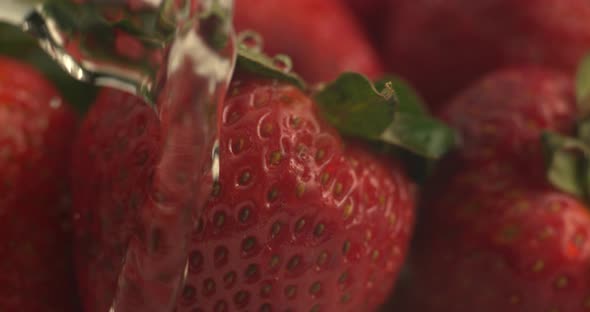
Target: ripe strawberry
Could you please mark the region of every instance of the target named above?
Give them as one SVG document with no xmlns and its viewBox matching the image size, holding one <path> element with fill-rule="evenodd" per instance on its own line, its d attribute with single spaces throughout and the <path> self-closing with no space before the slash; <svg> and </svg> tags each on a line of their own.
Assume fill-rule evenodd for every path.
<svg viewBox="0 0 590 312">
<path fill-rule="evenodd" d="M 535 0 L 527 1 L 493 0 L 476 1 L 466 0 L 396 0 L 391 8 L 383 40 L 386 41 L 386 52 L 391 70 L 409 79 L 426 98 L 430 106 L 439 107 L 449 98 L 472 81 L 493 70 L 503 66 L 525 64 L 542 64 L 573 73 L 580 59 L 590 47 L 590 2 L 583 0 Z"/>
<path fill-rule="evenodd" d="M 361 73 L 373 78 L 378 78 L 383 73 L 381 64 L 376 53 L 372 48 L 352 13 L 340 0 L 284 0 L 280 1 L 272 0 L 236 0 L 235 21 L 236 28 L 240 31 L 249 29 L 260 33 L 264 39 L 265 50 L 272 54 L 288 54 L 293 60 L 295 71 L 311 83 L 331 81 L 344 71 L 353 71 Z"/>
<path fill-rule="evenodd" d="M 294 86 L 266 80 L 246 78 L 234 80 L 225 104 L 220 135 L 221 176 L 214 188 L 193 235 L 186 284 L 179 297 L 177 311 L 231 311 L 240 310 L 263 311 L 323 311 L 371 309 L 380 304 L 389 292 L 403 259 L 412 226 L 414 189 L 399 165 L 371 155 L 358 143 L 344 144 L 334 130 L 318 117 L 312 100 Z M 84 123 L 75 148 L 74 169 L 74 205 L 79 216 L 77 224 L 77 259 L 83 299 L 87 311 L 103 311 L 110 306 L 126 243 L 137 234 L 137 219 L 150 212 L 157 203 L 148 185 L 158 164 L 160 127 L 152 110 L 133 97 L 111 90 L 104 90 Z M 156 244 L 153 248 L 165 253 L 178 247 L 170 244 Z"/>
<path fill-rule="evenodd" d="M 412 275 L 406 305 L 408 311 L 441 312 L 486 311 L 583 311 L 590 307 L 590 216 L 587 206 L 575 196 L 556 190 L 545 177 L 539 141 L 543 129 L 566 132 L 573 130 L 575 103 L 573 96 L 573 83 L 562 74 L 538 69 L 525 68 L 505 70 L 492 74 L 470 88 L 449 104 L 444 113 L 447 117 L 465 136 L 465 148 L 448 160 L 446 166 L 431 183 L 430 193 L 425 195 L 424 216 L 419 226 L 414 253 L 411 261 Z"/>
<path fill-rule="evenodd" d="M 572 130 L 572 118 L 576 110 L 573 82 L 569 76 L 549 69 L 521 66 L 498 70 L 473 83 L 470 87 L 456 97 L 440 112 L 440 116 L 460 132 L 463 139 L 463 147 L 459 156 L 468 161 L 496 161 L 500 158 L 519 159 L 522 165 L 536 171 L 542 166 L 542 159 L 539 136 L 543 129 L 565 132 Z"/>
<path fill-rule="evenodd" d="M 412 302 L 407 311 L 441 312 L 490 311 L 545 311 L 578 312 L 589 308 L 590 300 L 590 216 L 587 206 L 573 196 L 557 191 L 543 182 L 522 174 L 516 166 L 497 162 L 482 166 L 468 166 L 452 175 L 441 177 L 444 182 L 432 186 L 437 190 L 428 197 L 424 206 L 427 211 L 418 231 L 415 249 L 411 262 L 412 274 L 411 296 Z"/>
<path fill-rule="evenodd" d="M 74 311 L 76 300 L 69 239 L 70 229 L 68 220 L 69 212 L 65 190 L 67 178 L 66 170 L 75 124 L 74 115 L 67 107 L 54 87 L 32 67 L 0 56 L 0 215 L 0 311 Z"/>
</svg>

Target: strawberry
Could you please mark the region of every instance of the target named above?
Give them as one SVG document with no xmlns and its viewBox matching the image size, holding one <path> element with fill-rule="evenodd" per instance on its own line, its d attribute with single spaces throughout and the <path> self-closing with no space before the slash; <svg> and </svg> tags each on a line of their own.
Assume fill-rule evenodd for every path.
<svg viewBox="0 0 590 312">
<path fill-rule="evenodd" d="M 389 163 L 370 154 L 361 146 L 353 143 L 344 147 L 339 136 L 315 114 L 312 101 L 292 86 L 274 85 L 264 81 L 236 81 L 234 94 L 226 103 L 221 145 L 222 155 L 220 162 L 224 165 L 219 183 L 206 207 L 199 227 L 195 233 L 189 277 L 183 293 L 181 311 L 188 311 L 196 305 L 233 306 L 239 309 L 271 311 L 280 307 L 298 311 L 356 310 L 361 305 L 371 309 L 381 303 L 388 292 L 400 266 L 412 226 L 413 212 L 413 188 L 397 162 Z"/>
<path fill-rule="evenodd" d="M 571 130 L 572 118 L 576 111 L 573 82 L 568 75 L 549 69 L 536 67 L 521 66 L 498 70 L 475 82 L 455 98 L 439 113 L 440 117 L 459 130 L 463 139 L 463 146 L 459 156 L 467 161 L 475 162 L 496 161 L 500 158 L 519 159 L 523 167 L 531 167 L 531 171 L 537 171 L 542 165 L 542 159 L 539 136 L 543 129 L 564 132 Z"/>
<path fill-rule="evenodd" d="M 194 97 L 201 95 L 206 85 L 192 85 L 182 78 L 192 67 L 180 68 L 171 76 L 175 82 L 152 108 L 133 96 L 107 89 L 103 90 L 85 120 L 75 145 L 72 165 L 75 218 L 75 256 L 83 303 L 87 311 L 106 311 L 114 304 L 119 311 L 159 311 L 155 306 L 178 311 L 219 311 L 252 310 L 320 311 L 374 309 L 386 299 L 404 258 L 413 223 L 415 188 L 399 161 L 370 153 L 373 148 L 396 151 L 400 148 L 429 159 L 437 159 L 455 143 L 453 131 L 430 117 L 419 106 L 419 97 L 400 81 L 388 79 L 373 84 L 363 75 L 348 72 L 312 91 L 289 67 L 290 60 L 271 58 L 260 52 L 261 46 L 251 44 L 251 37 L 240 34 L 234 75 L 219 114 L 219 143 L 212 146 L 213 156 L 211 166 L 201 166 L 199 156 L 203 150 L 196 134 L 208 128 L 193 119 Z M 214 168 L 201 180 L 200 168 Z M 351 139 L 344 143 L 340 134 Z"/>
<path fill-rule="evenodd" d="M 590 216 L 587 206 L 575 197 L 556 190 L 543 180 L 539 181 L 521 173 L 518 167 L 505 163 L 497 162 L 481 166 L 466 166 L 462 169 L 440 178 L 444 183 L 432 184 L 436 191 L 428 197 L 424 206 L 427 210 L 418 230 L 415 249 L 411 262 L 412 275 L 410 295 L 412 303 L 405 309 L 412 311 L 462 312 L 467 311 L 550 311 L 573 312 L 583 311 L 589 307 L 590 279 L 588 268 L 590 263 Z"/>
<path fill-rule="evenodd" d="M 74 311 L 76 305 L 75 286 L 71 260 L 69 206 L 66 190 L 68 178 L 66 172 L 69 154 L 75 128 L 75 118 L 52 84 L 33 68 L 23 63 L 0 57 L 0 209 L 2 217 L 0 223 L 0 311 Z"/>
<path fill-rule="evenodd" d="M 411 277 L 404 302 L 408 311 L 431 311 L 452 312 L 475 311 L 583 311 L 590 307 L 590 216 L 587 205 L 580 197 L 565 191 L 550 178 L 545 178 L 540 138 L 543 131 L 548 130 L 570 133 L 574 130 L 575 103 L 573 81 L 563 74 L 548 70 L 525 68 L 515 68 L 498 71 L 486 77 L 462 93 L 445 108 L 444 116 L 464 134 L 465 146 L 447 161 L 445 166 L 431 182 L 423 204 L 425 211 L 418 230 L 415 248 L 411 261 Z"/>
<path fill-rule="evenodd" d="M 239 31 L 248 30 L 256 31 L 264 38 L 265 50 L 271 54 L 286 53 L 292 58 L 295 65 L 294 70 L 311 83 L 330 81 L 334 79 L 341 73 L 347 71 L 355 71 L 366 75 L 372 78 L 376 78 L 384 72 L 379 59 L 352 13 L 340 0 L 284 0 L 280 1 L 270 0 L 236 0 L 235 25 Z"/>
<path fill-rule="evenodd" d="M 220 147 L 221 175 L 206 206 L 193 237 L 186 284 L 179 299 L 177 311 L 197 311 L 211 309 L 216 311 L 251 310 L 270 311 L 283 308 L 295 311 L 348 309 L 353 310 L 364 305 L 370 308 L 380 304 L 389 290 L 403 260 L 413 216 L 413 187 L 397 163 L 390 163 L 371 155 L 357 144 L 344 145 L 338 135 L 317 116 L 311 100 L 294 86 L 263 80 L 245 79 L 234 81 L 225 104 Z M 87 311 L 105 311 L 112 298 L 123 250 L 138 217 L 154 204 L 144 181 L 149 180 L 158 157 L 159 125 L 152 111 L 135 98 L 112 90 L 104 90 L 85 121 L 75 151 L 74 203 L 80 216 L 78 225 L 78 264 L 82 290 Z M 165 251 L 176 246 L 154 246 Z"/>
<path fill-rule="evenodd" d="M 423 93 L 429 105 L 435 108 L 443 106 L 446 100 L 476 79 L 487 73 L 504 66 L 524 64 L 536 64 L 555 68 L 573 73 L 581 58 L 590 47 L 590 26 L 586 21 L 590 20 L 590 2 L 583 0 L 543 0 L 521 1 L 502 0 L 488 1 L 454 0 L 447 1 L 417 0 L 396 0 L 391 7 L 383 40 L 386 46 L 385 53 L 390 61 L 390 70 L 400 74 L 408 79 Z"/>
</svg>

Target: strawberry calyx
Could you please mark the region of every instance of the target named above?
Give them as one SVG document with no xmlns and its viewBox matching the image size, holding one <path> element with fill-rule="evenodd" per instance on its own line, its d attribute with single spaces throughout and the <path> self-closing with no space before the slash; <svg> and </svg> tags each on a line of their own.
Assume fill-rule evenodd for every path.
<svg viewBox="0 0 590 312">
<path fill-rule="evenodd" d="M 346 71 L 335 80 L 310 89 L 304 81 L 297 74 L 293 72 L 290 59 L 284 55 L 278 55 L 272 58 L 262 53 L 262 38 L 253 32 L 247 31 L 238 35 L 238 53 L 236 70 L 240 70 L 257 75 L 293 84 L 299 88 L 312 94 L 323 117 L 343 135 L 387 146 L 393 146 L 427 159 L 439 159 L 455 146 L 456 138 L 454 130 L 427 113 L 420 98 L 412 88 L 400 78 L 388 76 L 374 83 L 362 74 Z"/>
<path fill-rule="evenodd" d="M 576 100 L 579 114 L 581 116 L 576 123 L 574 135 L 568 136 L 553 132 L 546 131 L 542 135 L 542 143 L 547 169 L 546 173 L 549 182 L 557 188 L 563 191 L 577 196 L 586 200 L 590 200 L 590 54 L 582 60 L 578 70 L 576 81 Z"/>
</svg>

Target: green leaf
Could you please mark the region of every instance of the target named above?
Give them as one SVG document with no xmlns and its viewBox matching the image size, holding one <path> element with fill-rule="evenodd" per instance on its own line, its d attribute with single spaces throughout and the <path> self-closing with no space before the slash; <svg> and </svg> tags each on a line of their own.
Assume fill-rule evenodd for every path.
<svg viewBox="0 0 590 312">
<path fill-rule="evenodd" d="M 399 112 L 395 117 L 392 123 L 382 135 L 381 138 L 384 142 L 397 145 L 425 158 L 437 159 L 441 157 L 455 146 L 455 140 L 456 136 L 454 130 L 443 123 L 427 115 L 422 115 Z"/>
<path fill-rule="evenodd" d="M 449 150 L 454 147 L 456 134 L 452 129 L 441 122 L 431 117 L 423 100 L 411 85 L 402 78 L 392 75 L 387 75 L 375 83 L 377 87 L 387 81 L 391 81 L 398 100 L 395 119 L 391 126 L 383 135 L 382 139 L 387 142 L 398 145 L 419 155 L 429 158 L 439 158 Z"/>
<path fill-rule="evenodd" d="M 582 61 L 578 69 L 576 80 L 576 97 L 578 105 L 579 110 L 583 115 L 587 115 L 590 111 L 590 53 Z"/>
<path fill-rule="evenodd" d="M 375 82 L 376 89 L 380 90 L 384 88 L 386 83 L 391 82 L 397 98 L 398 100 L 398 105 L 395 111 L 417 114 L 429 114 L 423 100 L 409 83 L 402 78 L 394 75 L 387 75 Z"/>
<path fill-rule="evenodd" d="M 306 89 L 305 82 L 296 74 L 290 71 L 291 64 L 289 58 L 283 55 L 278 55 L 273 58 L 272 59 L 256 49 L 248 48 L 240 44 L 238 48 L 236 66 L 238 70 L 243 70 L 256 75 L 279 80 L 292 84 L 303 90 Z M 277 66 L 277 63 L 284 64 L 286 68 L 282 69 Z"/>
<path fill-rule="evenodd" d="M 552 132 L 546 132 L 542 134 L 542 139 L 547 169 L 547 175 L 549 182 L 562 191 L 584 198 L 588 198 L 589 193 L 588 186 L 588 160 L 590 156 L 590 147 L 582 141 L 575 138 L 568 137 Z"/>
<path fill-rule="evenodd" d="M 372 83 L 365 76 L 355 73 L 344 73 L 333 82 L 325 86 L 325 88 L 315 95 L 315 99 L 322 111 L 326 119 L 342 133 L 346 135 L 375 140 L 379 139 L 381 135 L 393 121 L 396 103 L 393 90 L 390 83 L 381 91 L 377 91 Z"/>
<path fill-rule="evenodd" d="M 427 114 L 420 99 L 409 85 L 402 80 L 394 78 L 390 81 L 381 81 L 376 84 L 380 89 L 372 84 L 367 78 L 359 74 L 351 73 L 345 73 L 314 96 L 325 118 L 343 134 L 396 146 L 428 159 L 438 159 L 455 146 L 455 131 Z"/>
</svg>

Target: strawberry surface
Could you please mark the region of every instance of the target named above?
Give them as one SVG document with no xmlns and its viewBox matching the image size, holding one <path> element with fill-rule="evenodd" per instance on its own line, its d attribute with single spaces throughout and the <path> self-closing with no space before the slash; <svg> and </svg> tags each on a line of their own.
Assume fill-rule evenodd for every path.
<svg viewBox="0 0 590 312">
<path fill-rule="evenodd" d="M 564 75 L 550 70 L 523 67 L 501 70 L 488 76 L 465 91 L 447 106 L 443 114 L 464 136 L 464 146 L 445 162 L 431 181 L 423 201 L 424 213 L 418 228 L 416 243 L 411 262 L 411 276 L 404 301 L 406 311 L 485 311 L 583 311 L 590 307 L 590 277 L 588 269 L 590 264 L 590 217 L 587 206 L 579 198 L 555 189 L 546 179 L 540 140 L 543 130 L 550 130 L 568 133 L 573 130 L 576 111 L 573 94 L 573 82 Z"/>
<path fill-rule="evenodd" d="M 75 126 L 75 118 L 52 84 L 33 67 L 0 56 L 0 215 L 0 311 L 74 311 L 76 304 L 75 285 L 71 257 L 69 210 L 70 209 L 67 191 L 67 166 Z"/>
<path fill-rule="evenodd" d="M 220 179 L 215 185 L 192 236 L 186 283 L 178 298 L 177 311 L 355 311 L 375 308 L 384 301 L 391 288 L 404 258 L 413 222 L 414 187 L 399 164 L 371 154 L 359 142 L 344 143 L 336 132 L 318 117 L 313 101 L 294 86 L 270 81 L 245 78 L 234 80 L 224 107 L 220 137 Z M 135 234 L 139 219 L 151 210 L 155 199 L 148 186 L 160 153 L 160 125 L 152 110 L 133 97 L 111 90 L 104 90 L 85 121 L 75 148 L 74 169 L 74 206 L 79 217 L 76 227 L 78 272 L 86 311 L 102 311 L 110 305 L 126 244 Z M 165 254 L 178 247 L 171 244 L 152 246 Z"/>
<path fill-rule="evenodd" d="M 450 97 L 465 87 L 472 81 L 493 70 L 507 65 L 534 64 L 553 67 L 573 73 L 582 57 L 590 48 L 590 2 L 583 0 L 532 0 L 522 1 L 500 0 L 483 0 L 479 1 L 463 0 L 394 0 L 387 21 L 387 31 L 383 32 L 386 48 L 385 53 L 391 70 L 409 79 L 423 94 L 431 107 L 440 107 Z"/>
<path fill-rule="evenodd" d="M 576 111 L 573 82 L 568 75 L 546 68 L 522 66 L 498 70 L 476 81 L 468 88 L 453 99 L 438 114 L 461 133 L 463 143 L 459 157 L 472 162 L 481 161 L 497 161 L 502 158 L 512 161 L 520 161 L 523 167 L 531 167 L 531 171 L 540 172 L 542 161 L 540 135 L 543 130 L 551 130 L 567 133 L 573 130 L 572 118 Z"/>
<path fill-rule="evenodd" d="M 583 311 L 589 307 L 590 285 L 589 271 L 590 259 L 590 216 L 586 205 L 574 197 L 557 191 L 552 187 L 520 173 L 519 169 L 502 163 L 494 163 L 484 166 L 464 167 L 450 176 L 445 174 L 443 182 L 432 186 L 434 190 L 426 200 L 424 206 L 427 210 L 418 231 L 415 251 L 412 257 L 411 303 L 406 311 L 462 312 L 467 311 L 557 311 L 566 312 Z"/>
<path fill-rule="evenodd" d="M 340 0 L 284 0 L 280 1 L 270 0 L 237 0 L 234 20 L 237 30 L 253 30 L 261 34 L 264 39 L 265 51 L 272 54 L 287 54 L 293 59 L 294 70 L 309 82 L 313 83 L 331 81 L 344 71 L 352 71 L 361 73 L 373 78 L 378 78 L 384 71 L 377 55 L 371 46 L 361 27 L 348 7 Z"/>
</svg>

